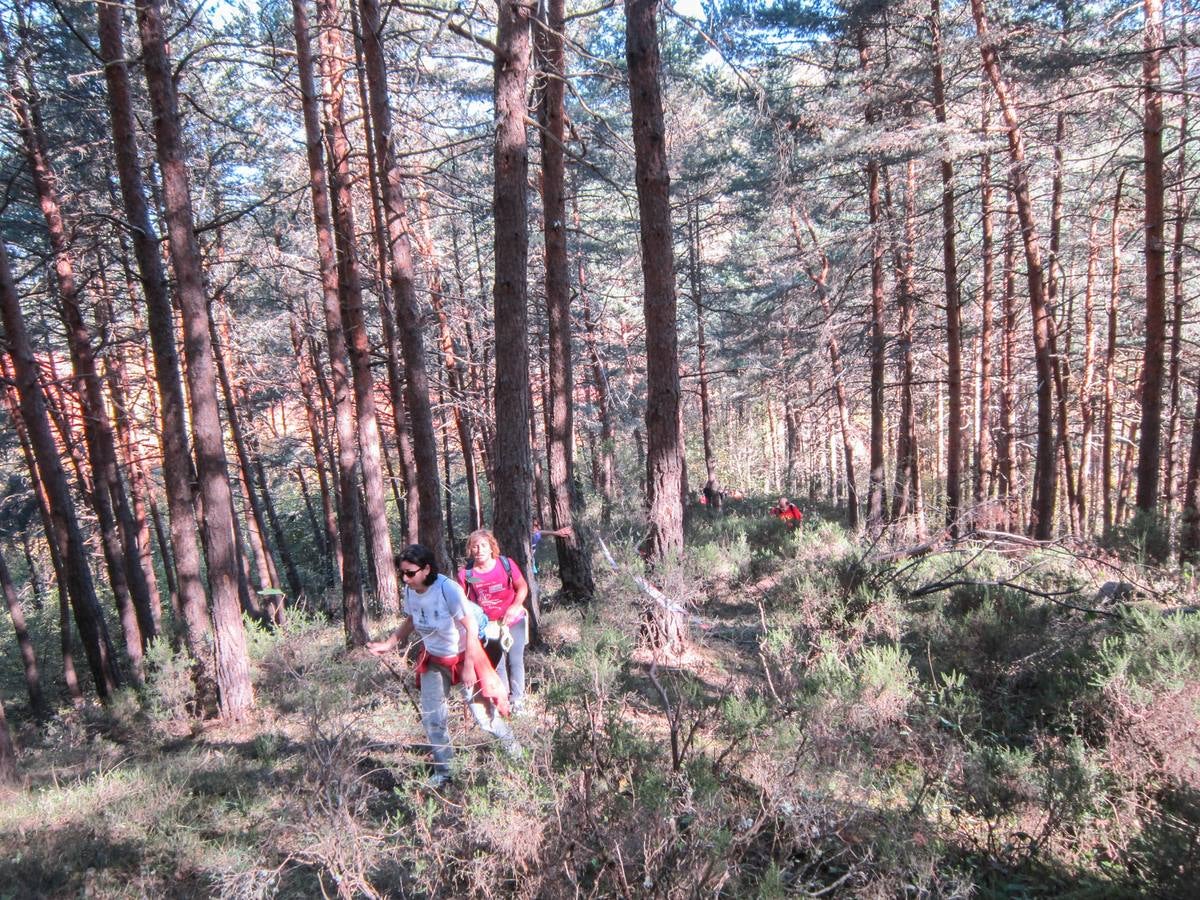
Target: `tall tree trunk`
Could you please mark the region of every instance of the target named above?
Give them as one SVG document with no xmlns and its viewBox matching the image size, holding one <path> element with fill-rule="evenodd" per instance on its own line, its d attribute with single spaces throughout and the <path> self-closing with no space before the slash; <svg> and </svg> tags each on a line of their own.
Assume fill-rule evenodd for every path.
<svg viewBox="0 0 1200 900">
<path fill-rule="evenodd" d="M 498 3 L 498 25 L 494 69 L 495 134 L 494 157 L 495 282 L 493 292 L 496 355 L 495 406 L 496 435 L 493 463 L 494 529 L 501 547 L 526 572 L 530 555 L 532 463 L 528 424 L 530 419 L 530 380 L 527 296 L 528 222 L 526 186 L 528 169 L 526 86 L 531 54 L 530 25 L 534 10 L 530 0 Z"/>
<path fill-rule="evenodd" d="M 867 528 L 872 535 L 878 535 L 883 528 L 886 509 L 884 438 L 884 388 L 886 371 L 884 309 L 884 249 L 881 218 L 880 185 L 880 161 L 873 153 L 867 160 L 868 208 L 872 253 L 871 276 L 871 302 L 870 451 L 868 485 Z M 864 92 L 870 89 L 870 53 L 864 29 L 857 34 L 859 60 L 864 79 Z M 865 117 L 868 128 L 874 127 L 881 117 L 873 102 L 867 102 Z"/>
<path fill-rule="evenodd" d="M 819 243 L 814 229 L 806 214 L 805 223 L 820 260 L 819 272 L 806 265 L 806 271 L 816 290 L 825 318 L 825 330 L 827 334 L 827 349 L 830 361 L 845 470 L 848 524 L 851 529 L 858 528 L 858 502 L 853 455 L 852 435 L 847 397 L 843 375 L 840 346 L 832 327 L 832 306 L 829 298 L 828 277 L 830 266 L 827 255 Z M 798 252 L 804 252 L 794 208 L 790 212 L 792 229 Z"/>
<path fill-rule="evenodd" d="M 1001 390 L 999 406 L 999 424 L 997 444 L 997 495 L 1003 504 L 1006 529 L 1014 529 L 1013 515 L 1014 507 L 1012 498 L 1018 491 L 1014 479 L 1014 454 L 1016 443 L 1014 416 L 1015 390 L 1014 369 L 1017 320 L 1016 295 L 1016 206 L 1010 190 L 1005 219 L 1005 234 L 1003 250 L 1003 324 L 1001 366 Z"/>
<path fill-rule="evenodd" d="M 1063 471 L 1068 503 L 1068 519 L 1072 532 L 1078 533 L 1077 509 L 1078 501 L 1068 417 L 1070 337 L 1070 303 L 1068 303 L 1065 321 L 1065 341 L 1063 353 L 1059 354 L 1057 334 L 1059 328 L 1054 317 L 1062 274 L 1060 255 L 1062 217 L 1062 200 L 1065 171 L 1064 161 L 1065 113 L 1060 111 L 1057 116 L 1054 150 L 1054 173 L 1052 181 L 1051 220 L 1046 301 L 1049 315 L 1047 321 L 1053 368 L 1058 428 L 1057 444 L 1062 449 Z"/>
<path fill-rule="evenodd" d="M 1145 22 L 1143 62 L 1143 91 L 1144 99 L 1143 132 L 1145 264 L 1146 273 L 1145 336 L 1142 372 L 1141 415 L 1136 497 L 1136 508 L 1143 514 L 1155 513 L 1158 501 L 1162 422 L 1162 392 L 1164 368 L 1166 317 L 1165 311 L 1166 291 L 1164 212 L 1163 102 L 1161 78 L 1161 58 L 1164 40 L 1162 0 L 1143 0 Z"/>
<path fill-rule="evenodd" d="M 1124 175 L 1123 171 L 1119 173 L 1114 197 L 1110 233 L 1111 270 L 1107 312 L 1107 332 L 1103 402 L 1103 430 L 1101 468 L 1104 524 L 1103 532 L 1106 536 L 1115 525 L 1113 495 L 1113 459 L 1115 420 L 1115 378 L 1121 262 L 1119 227 L 1121 199 Z"/>
<path fill-rule="evenodd" d="M 39 718 L 43 717 L 47 711 L 45 700 L 41 687 L 36 653 L 29 635 L 22 606 L 1 551 L 0 553 L 0 589 L 3 593 L 10 616 L 21 657 L 28 696 L 31 710 Z"/>
<path fill-rule="evenodd" d="M 354 39 L 357 89 L 364 133 L 370 198 L 371 230 L 375 240 L 380 317 L 389 393 L 403 489 L 401 494 L 387 449 L 386 439 L 381 442 L 381 454 L 396 507 L 405 523 L 403 544 L 415 541 L 419 523 L 415 468 L 401 366 L 401 353 L 395 329 L 395 299 L 390 289 L 390 256 L 384 221 L 383 193 L 374 139 L 376 130 L 368 93 L 363 34 L 357 7 L 353 2 L 349 8 Z"/>
<path fill-rule="evenodd" d="M 680 553 L 683 546 L 683 505 L 681 501 L 683 466 L 680 420 L 681 389 L 679 380 L 673 244 L 670 205 L 670 189 L 661 92 L 659 83 L 660 61 L 656 16 L 658 0 L 625 0 L 627 57 L 639 209 L 647 360 L 647 400 L 646 404 L 648 532 L 641 551 L 652 564 Z"/>
<path fill-rule="evenodd" d="M 1184 92 L 1179 123 L 1179 159 L 1176 176 L 1175 205 L 1171 266 L 1173 309 L 1170 354 L 1169 383 L 1169 419 L 1165 463 L 1164 515 L 1170 520 L 1177 491 L 1177 441 L 1180 413 L 1182 336 L 1185 300 L 1184 287 L 1184 247 L 1185 231 L 1188 215 L 1185 182 L 1187 171 L 1187 148 L 1189 139 L 1189 95 Z M 1181 40 L 1181 71 L 1186 79 L 1188 60 L 1186 40 Z M 1186 31 L 1186 14 L 1181 20 L 1181 28 Z"/>
<path fill-rule="evenodd" d="M 318 542 L 324 556 L 331 562 L 335 582 L 340 582 L 342 566 L 342 551 L 337 526 L 335 507 L 325 464 L 326 452 L 322 429 L 317 414 L 317 403 L 313 401 L 320 395 L 315 394 L 311 370 L 307 364 L 297 315 L 294 309 L 289 318 L 290 333 L 301 393 L 307 400 L 304 405 L 320 490 L 324 525 L 323 540 Z M 309 359 L 313 365 L 320 364 L 315 353 Z M 306 490 L 302 481 L 302 489 Z"/>
<path fill-rule="evenodd" d="M 60 614 L 60 646 L 64 671 L 64 680 L 73 704 L 78 707 L 83 701 L 82 690 L 79 685 L 73 657 L 73 643 L 70 625 L 70 580 L 64 560 L 64 550 L 58 540 L 57 528 L 51 511 L 48 493 L 45 489 L 34 452 L 20 407 L 15 374 L 9 371 L 4 357 L 0 355 L 0 375 L 5 383 L 0 393 L 19 440 L 30 477 L 33 492 L 36 497 L 43 531 L 55 576 Z M 31 555 L 26 548 L 27 559 Z"/>
<path fill-rule="evenodd" d="M 320 23 L 320 64 L 325 86 L 325 114 L 328 125 L 329 167 L 332 174 L 330 191 L 336 246 L 340 253 L 342 278 L 339 293 L 342 303 L 342 323 L 349 357 L 356 411 L 356 421 L 365 502 L 365 520 L 377 598 L 383 613 L 392 614 L 399 610 L 399 593 L 386 510 L 386 495 L 383 482 L 382 451 L 370 364 L 370 347 L 364 317 L 360 269 L 357 255 L 350 164 L 351 149 L 346 127 L 344 104 L 346 64 L 341 34 L 344 25 L 335 0 L 318 0 L 317 7 Z M 440 536 L 440 512 L 433 535 Z"/>
<path fill-rule="evenodd" d="M 16 753 L 5 714 L 3 698 L 0 696 L 0 785 L 11 785 L 17 782 Z"/>
<path fill-rule="evenodd" d="M 1057 473 L 1053 423 L 1054 413 L 1052 394 L 1053 373 L 1052 327 L 1045 297 L 1045 282 L 1039 241 L 1030 193 L 1024 140 L 1010 91 L 1001 71 L 998 54 L 989 32 L 983 0 L 971 0 L 972 11 L 980 41 L 982 62 L 1000 106 L 1006 129 L 1012 168 L 1012 181 L 1024 248 L 1032 317 L 1037 381 L 1037 443 L 1035 471 L 1035 502 L 1031 510 L 1030 531 L 1036 539 L 1046 540 L 1052 536 Z"/>
<path fill-rule="evenodd" d="M 566 224 L 564 143 L 566 139 L 564 99 L 566 74 L 564 48 L 565 0 L 547 0 L 545 25 L 537 29 L 537 43 L 543 81 L 540 106 L 543 218 L 545 257 L 545 287 L 548 330 L 548 379 L 547 430 L 550 518 L 553 529 L 572 528 L 568 537 L 555 537 L 563 596 L 572 600 L 590 600 L 596 593 L 582 527 L 575 519 L 583 504 L 575 488 L 574 457 L 574 378 L 571 354 L 571 296 Z"/>
<path fill-rule="evenodd" d="M 235 522 L 220 420 L 200 250 L 195 231 L 190 189 L 171 63 L 168 58 L 161 0 L 137 0 L 138 20 L 161 174 L 170 254 L 177 285 L 177 297 L 183 320 L 186 365 L 203 508 L 216 655 L 216 670 L 222 716 L 241 719 L 255 702 L 238 595 L 237 563 L 233 535 Z"/>
<path fill-rule="evenodd" d="M 452 416 L 462 455 L 468 495 L 468 517 L 470 531 L 481 527 L 479 489 L 474 450 L 474 437 L 470 418 L 465 407 L 467 403 L 463 381 L 463 366 L 456 353 L 444 296 L 439 275 L 436 281 L 436 291 L 431 278 L 430 298 L 438 323 L 439 342 L 452 399 Z"/>
<path fill-rule="evenodd" d="M 715 449 L 712 433 L 712 419 L 707 362 L 707 347 L 704 324 L 703 281 L 701 266 L 701 229 L 699 200 L 695 199 L 689 205 L 689 273 L 696 315 L 697 341 L 697 375 L 699 386 L 701 421 L 706 480 L 703 491 L 710 510 L 720 512 L 723 493 L 716 471 Z M 789 461 L 792 445 L 789 440 Z"/>
<path fill-rule="evenodd" d="M 9 353 L 12 360 L 21 415 L 37 462 L 38 472 L 46 492 L 54 539 L 61 548 L 65 586 L 99 697 L 106 701 L 121 683 L 116 660 L 96 594 L 88 562 L 88 553 L 75 513 L 75 506 L 50 428 L 44 397 L 39 384 L 36 364 L 8 259 L 6 244 L 0 240 L 0 309 Z"/>
<path fill-rule="evenodd" d="M 27 59 L 24 85 L 7 34 L 0 27 L 0 44 L 3 50 L 12 108 L 46 228 L 53 259 L 60 313 L 66 331 L 76 397 L 79 404 L 93 483 L 91 499 L 96 512 L 104 555 L 133 676 L 139 684 L 144 678 L 142 655 L 145 641 L 154 635 L 142 633 L 142 626 L 153 629 L 148 593 L 136 543 L 136 533 L 117 465 L 115 443 L 93 350 L 91 334 L 86 325 L 67 230 L 56 187 L 57 181 L 48 156 L 37 97 Z M 23 15 L 17 6 L 18 19 L 24 32 Z"/>
<path fill-rule="evenodd" d="M 452 373 L 460 401 L 456 410 L 456 426 L 460 429 L 459 434 L 467 480 L 468 498 L 468 515 L 470 531 L 482 528 L 482 500 L 480 490 L 480 473 L 475 454 L 476 432 L 472 408 L 466 404 L 471 365 L 469 355 L 463 358 L 456 351 Z M 459 290 L 460 302 L 465 301 L 467 294 L 467 287 L 460 250 L 457 220 L 451 222 L 452 249 L 456 283 Z M 449 334 L 449 321 L 447 316 L 445 336 L 442 331 L 442 321 L 444 309 L 439 312 L 439 333 L 442 337 L 444 350 L 444 340 Z"/>
<path fill-rule="evenodd" d="M 278 552 L 282 560 L 289 590 L 293 599 L 299 598 L 303 590 L 295 562 L 273 502 L 261 456 L 255 456 L 254 463 L 254 475 L 261 495 L 263 508 Z M 277 599 L 267 605 L 276 607 L 274 614 L 275 624 L 282 624 L 279 606 L 283 601 Z"/>
<path fill-rule="evenodd" d="M 97 307 L 98 328 L 102 344 L 111 347 L 105 367 L 105 376 L 113 408 L 113 422 L 116 439 L 130 486 L 130 505 L 139 563 L 147 589 L 150 621 L 142 630 L 156 636 L 161 630 L 161 599 L 154 570 L 152 549 L 146 511 L 146 499 L 148 495 L 147 477 L 141 460 L 135 454 L 129 408 L 126 370 L 119 343 L 110 328 L 114 317 L 110 298 L 105 302 Z M 130 278 L 130 301 L 134 302 L 133 284 Z"/>
<path fill-rule="evenodd" d="M 1198 377 L 1196 387 L 1196 405 L 1193 420 L 1187 471 L 1185 481 L 1180 542 L 1180 560 L 1182 564 L 1196 566 L 1200 561 L 1200 377 Z"/>
<path fill-rule="evenodd" d="M 308 517 L 314 545 L 322 557 L 328 561 L 330 556 L 328 536 L 324 529 L 319 523 L 313 504 L 302 464 L 297 464 L 294 470 Z"/>
<path fill-rule="evenodd" d="M 991 180 L 991 153 L 985 150 L 982 156 L 980 176 L 981 204 L 981 235 L 982 275 L 980 291 L 981 304 L 979 389 L 979 411 L 975 450 L 974 501 L 980 504 L 991 492 L 990 486 L 986 484 L 992 466 L 991 413 L 992 383 L 992 337 L 994 314 L 994 233 L 992 210 L 993 190 Z M 989 128 L 990 96 L 984 84 L 981 99 L 982 119 L 981 128 L 986 142 Z"/>
<path fill-rule="evenodd" d="M 594 394 L 593 402 L 600 425 L 600 443 L 598 455 L 594 454 L 598 478 L 596 488 L 601 498 L 601 523 L 606 529 L 610 524 L 615 488 L 615 432 L 612 419 L 610 391 L 606 372 L 599 352 L 597 332 L 598 327 L 592 308 L 587 282 L 585 261 L 582 253 L 577 253 L 577 279 L 583 314 L 585 343 L 591 368 L 591 381 Z M 580 219 L 577 200 L 573 200 L 573 217 L 576 230 L 580 229 Z"/>
<path fill-rule="evenodd" d="M 261 501 L 254 487 L 251 461 L 230 376 L 226 344 L 222 343 L 215 319 L 215 302 L 208 308 L 210 338 L 213 344 L 218 381 L 225 403 L 228 422 L 237 460 L 238 478 L 244 500 L 247 529 L 257 571 L 259 591 L 272 591 L 279 587 L 274 565 L 266 538 L 266 523 Z M 262 616 L 257 596 L 252 599 L 251 612 L 257 618 Z M 227 340 L 229 336 L 228 329 L 222 329 Z"/>
<path fill-rule="evenodd" d="M 1095 326 L 1094 291 L 1099 251 L 1099 246 L 1096 237 L 1096 220 L 1094 214 L 1089 221 L 1088 254 L 1084 301 L 1084 348 L 1083 365 L 1079 393 L 1082 427 L 1077 495 L 1077 517 L 1081 536 L 1087 537 L 1090 533 L 1089 520 L 1090 507 L 1087 497 L 1091 476 L 1093 455 L 1091 445 L 1095 422 L 1095 400 L 1093 395 L 1095 374 Z"/>
<path fill-rule="evenodd" d="M 916 428 L 916 415 L 913 387 L 916 376 L 913 343 L 917 295 L 914 280 L 914 262 L 916 203 L 916 161 L 909 160 L 906 167 L 906 185 L 903 248 L 897 245 L 895 250 L 900 302 L 899 338 L 902 362 L 900 421 L 897 428 L 893 499 L 891 520 L 898 521 L 910 516 L 915 516 L 918 536 L 923 536 L 924 526 L 920 493 L 919 452 Z M 890 186 L 887 192 L 889 210 L 891 206 Z"/>
<path fill-rule="evenodd" d="M 30 582 L 35 610 L 40 610 L 45 602 L 46 588 L 38 561 L 34 556 L 32 538 L 29 523 L 20 532 L 23 554 L 30 577 Z M 32 473 L 36 479 L 36 468 L 31 465 Z M 35 490 L 40 491 L 40 484 L 35 487 Z M 33 459 L 29 456 L 28 460 L 32 465 Z"/>
<path fill-rule="evenodd" d="M 318 252 L 327 341 L 334 388 L 333 406 L 337 436 L 338 506 L 338 531 L 340 538 L 344 628 L 349 646 L 364 646 L 367 640 L 360 570 L 358 492 L 355 484 L 357 461 L 354 418 L 351 399 L 351 383 L 339 295 L 338 274 L 330 207 L 331 201 L 325 168 L 305 0 L 292 0 L 294 29 L 306 140 L 306 149 Z"/>
<path fill-rule="evenodd" d="M 130 230 L 147 316 L 157 389 L 163 473 L 169 518 L 172 554 L 163 554 L 169 580 L 174 576 L 185 645 L 190 655 L 199 713 L 210 714 L 217 710 L 217 683 L 210 637 L 210 617 L 202 572 L 201 551 L 196 539 L 198 528 L 193 501 L 193 477 L 185 421 L 185 405 L 170 297 L 157 235 L 152 223 L 141 174 L 129 74 L 125 58 L 121 9 L 116 4 L 98 4 L 100 49 L 104 58 L 107 96 L 121 195 Z"/>
<path fill-rule="evenodd" d="M 392 123 L 387 94 L 378 0 L 358 0 L 363 30 L 363 43 L 374 133 L 375 156 L 379 166 L 390 255 L 392 289 L 395 300 L 397 324 L 405 365 L 406 400 L 410 419 L 417 491 L 419 503 L 418 538 L 448 567 L 451 560 L 443 539 L 442 516 L 436 445 L 420 317 L 414 283 L 413 264 L 402 188 L 403 178 L 392 140 Z"/>
<path fill-rule="evenodd" d="M 963 446 L 962 361 L 962 317 L 955 242 L 956 226 L 954 203 L 953 165 L 949 157 L 949 148 L 944 146 L 940 159 L 943 269 L 947 324 L 947 382 L 949 422 L 947 454 L 947 521 L 953 535 L 958 534 L 958 521 L 962 499 L 961 477 L 964 458 Z M 939 0 L 931 0 L 930 20 L 933 43 L 933 95 L 935 119 L 941 126 L 946 124 L 946 103 L 942 56 L 942 37 Z"/>
</svg>

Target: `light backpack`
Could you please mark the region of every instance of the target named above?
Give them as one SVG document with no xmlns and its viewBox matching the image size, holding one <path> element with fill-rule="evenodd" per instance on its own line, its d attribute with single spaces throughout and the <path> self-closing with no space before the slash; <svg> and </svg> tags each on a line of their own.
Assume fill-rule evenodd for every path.
<svg viewBox="0 0 1200 900">
<path fill-rule="evenodd" d="M 476 624 L 478 639 L 482 642 L 485 638 L 485 632 L 488 621 L 488 617 L 482 608 L 468 597 L 464 596 L 463 601 L 463 608 Z M 442 598 L 448 615 L 453 619 L 444 585 L 440 585 Z"/>
</svg>

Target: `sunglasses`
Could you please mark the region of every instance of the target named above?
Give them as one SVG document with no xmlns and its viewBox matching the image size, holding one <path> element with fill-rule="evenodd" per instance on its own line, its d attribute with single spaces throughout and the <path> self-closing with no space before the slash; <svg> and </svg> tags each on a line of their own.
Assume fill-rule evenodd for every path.
<svg viewBox="0 0 1200 900">
<path fill-rule="evenodd" d="M 424 567 L 416 569 L 407 569 L 401 568 L 400 572 L 403 578 L 412 578 L 419 574 Z"/>
</svg>

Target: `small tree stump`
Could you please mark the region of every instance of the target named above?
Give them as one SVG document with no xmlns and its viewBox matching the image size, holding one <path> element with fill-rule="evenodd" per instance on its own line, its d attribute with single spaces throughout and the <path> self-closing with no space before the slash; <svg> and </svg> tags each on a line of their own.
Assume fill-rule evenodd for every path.
<svg viewBox="0 0 1200 900">
<path fill-rule="evenodd" d="M 648 647 L 657 653 L 673 656 L 681 656 L 688 646 L 687 617 L 686 611 L 682 605 L 659 594 L 659 598 L 653 598 L 643 606 L 641 633 Z"/>
</svg>

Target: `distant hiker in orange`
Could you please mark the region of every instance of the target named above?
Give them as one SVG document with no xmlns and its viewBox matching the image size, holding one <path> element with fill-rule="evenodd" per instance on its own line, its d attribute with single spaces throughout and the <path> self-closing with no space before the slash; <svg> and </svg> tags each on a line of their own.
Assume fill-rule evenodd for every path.
<svg viewBox="0 0 1200 900">
<path fill-rule="evenodd" d="M 786 496 L 781 496 L 777 505 L 770 508 L 770 513 L 785 522 L 789 529 L 792 529 L 799 526 L 803 520 L 803 514 L 800 508 L 789 500 Z"/>
<path fill-rule="evenodd" d="M 405 619 L 385 640 L 368 642 L 367 650 L 381 656 L 406 641 L 415 630 L 423 645 L 415 668 L 420 695 L 420 717 L 434 757 L 434 771 L 429 786 L 439 787 L 449 780 L 453 750 L 449 742 L 447 697 L 452 686 L 460 686 L 461 695 L 477 725 L 498 739 L 509 753 L 520 753 L 520 748 L 503 716 L 508 712 L 507 692 L 488 660 L 478 638 L 487 619 L 474 603 L 469 603 L 457 582 L 439 573 L 436 558 L 430 549 L 415 543 L 396 556 L 397 569 L 405 584 L 402 601 Z"/>
</svg>

